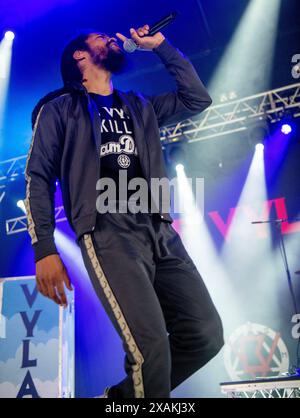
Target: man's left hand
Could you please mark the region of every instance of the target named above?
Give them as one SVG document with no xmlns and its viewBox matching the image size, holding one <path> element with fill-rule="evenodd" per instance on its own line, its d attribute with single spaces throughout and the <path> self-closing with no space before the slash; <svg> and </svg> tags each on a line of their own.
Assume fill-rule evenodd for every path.
<svg viewBox="0 0 300 418">
<path fill-rule="evenodd" d="M 159 32 L 152 36 L 147 36 L 149 32 L 149 27 L 148 25 L 144 25 L 144 26 L 136 30 L 132 28 L 130 30 L 131 38 L 136 44 L 139 47 L 144 50 L 152 50 L 156 48 L 163 42 L 165 38 L 163 34 Z M 123 35 L 119 33 L 116 33 L 116 36 L 123 42 L 125 42 L 127 38 Z"/>
</svg>

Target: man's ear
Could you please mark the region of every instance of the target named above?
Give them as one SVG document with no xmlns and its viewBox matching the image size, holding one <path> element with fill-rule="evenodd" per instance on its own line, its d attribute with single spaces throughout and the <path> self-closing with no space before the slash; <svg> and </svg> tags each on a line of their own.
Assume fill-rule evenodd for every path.
<svg viewBox="0 0 300 418">
<path fill-rule="evenodd" d="M 84 53 L 86 52 L 84 51 L 76 50 L 73 55 L 73 58 L 77 61 L 79 61 L 85 58 Z"/>
</svg>

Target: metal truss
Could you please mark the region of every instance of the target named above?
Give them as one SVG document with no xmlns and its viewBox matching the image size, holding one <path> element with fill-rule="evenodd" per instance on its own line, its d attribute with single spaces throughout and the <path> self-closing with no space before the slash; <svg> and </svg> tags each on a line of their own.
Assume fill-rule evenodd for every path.
<svg viewBox="0 0 300 418">
<path fill-rule="evenodd" d="M 4 189 L 8 181 L 16 180 L 19 176 L 20 177 L 24 178 L 26 164 L 26 160 L 27 156 L 25 155 L 0 162 L 0 196 L 3 191 L 2 189 Z"/>
<path fill-rule="evenodd" d="M 257 390 L 254 392 L 241 392 L 233 393 L 231 397 L 234 398 L 243 398 L 252 399 L 263 398 L 267 399 L 274 398 L 286 399 L 295 398 L 300 398 L 300 389 L 296 388 L 292 388 L 294 389 L 281 389 L 261 390 Z"/>
<path fill-rule="evenodd" d="M 195 142 L 226 135 L 247 130 L 255 122 L 265 119 L 271 123 L 279 122 L 287 113 L 291 118 L 296 118 L 300 117 L 300 83 L 299 83 L 236 100 L 228 101 L 215 106 L 211 106 L 200 115 L 162 128 L 161 131 L 161 139 L 163 143 L 168 144 L 179 140 L 184 137 L 189 142 Z"/>
<path fill-rule="evenodd" d="M 231 392 L 233 393 L 228 392 L 227 396 L 231 398 L 246 398 L 250 399 L 259 398 L 266 398 L 264 399 L 271 398 L 300 398 L 300 389 L 298 388 L 294 388 L 292 389 L 281 389 L 261 390 L 257 390 L 254 392 Z"/>
<path fill-rule="evenodd" d="M 26 215 L 23 216 L 7 220 L 6 221 L 6 234 L 9 235 L 22 232 L 27 231 L 27 219 Z M 55 208 L 55 223 L 67 221 L 65 214 L 63 205 Z"/>
<path fill-rule="evenodd" d="M 273 378 L 258 379 L 251 381 L 229 382 L 221 383 L 220 385 L 222 393 L 226 394 L 230 398 L 300 398 L 300 375 L 293 375 L 293 376 Z"/>
</svg>

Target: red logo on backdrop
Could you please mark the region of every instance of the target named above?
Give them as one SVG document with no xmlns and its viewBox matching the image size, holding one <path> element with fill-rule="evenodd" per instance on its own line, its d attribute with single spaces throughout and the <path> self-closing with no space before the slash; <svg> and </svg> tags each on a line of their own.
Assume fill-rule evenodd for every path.
<svg viewBox="0 0 300 418">
<path fill-rule="evenodd" d="M 288 211 L 286 205 L 286 201 L 284 197 L 280 198 L 274 199 L 263 202 L 260 214 L 250 205 L 244 205 L 233 208 L 230 208 L 227 219 L 223 219 L 219 211 L 212 211 L 207 214 L 217 229 L 224 238 L 226 240 L 230 240 L 230 228 L 235 217 L 242 212 L 245 217 L 245 221 L 249 224 L 253 221 L 266 221 L 270 219 L 271 211 L 274 210 L 274 217 L 285 220 L 289 218 Z M 283 235 L 300 232 L 300 221 L 292 222 L 281 222 L 281 232 Z M 260 225 L 256 225 L 253 229 L 258 238 L 267 238 L 270 230 L 268 224 L 262 224 Z M 177 232 L 180 232 L 181 219 L 175 220 L 173 225 Z"/>
<path fill-rule="evenodd" d="M 244 380 L 268 377 L 275 377 L 287 372 L 289 368 L 289 356 L 287 348 L 279 333 L 266 326 L 259 324 L 247 323 L 237 328 L 230 336 L 224 350 L 224 360 L 226 369 L 232 380 Z"/>
</svg>

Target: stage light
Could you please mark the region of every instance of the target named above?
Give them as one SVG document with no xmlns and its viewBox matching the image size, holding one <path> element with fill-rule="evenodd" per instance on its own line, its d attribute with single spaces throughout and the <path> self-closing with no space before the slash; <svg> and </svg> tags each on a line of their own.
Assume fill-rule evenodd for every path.
<svg viewBox="0 0 300 418">
<path fill-rule="evenodd" d="M 166 151 L 167 161 L 172 167 L 176 169 L 177 172 L 177 166 L 183 166 L 178 168 L 180 169 L 178 170 L 182 170 L 186 164 L 187 160 L 187 154 L 185 138 L 184 138 L 176 143 L 169 144 L 166 148 Z"/>
<path fill-rule="evenodd" d="M 15 34 L 11 31 L 7 31 L 5 34 L 5 39 L 9 41 L 13 41 L 15 37 Z"/>
<path fill-rule="evenodd" d="M 256 143 L 255 149 L 256 147 L 256 151 L 261 152 L 264 150 L 264 144 L 260 143 L 258 143 L 257 145 Z"/>
<path fill-rule="evenodd" d="M 281 128 L 281 132 L 285 135 L 289 135 L 292 131 L 292 126 L 290 124 L 286 123 L 284 124 L 283 124 Z"/>
<path fill-rule="evenodd" d="M 176 168 L 177 174 L 179 172 L 183 172 L 184 170 L 184 165 L 182 164 L 177 164 L 175 168 Z"/>
<path fill-rule="evenodd" d="M 26 213 L 26 210 L 25 205 L 23 200 L 18 200 L 17 202 L 17 206 L 25 213 Z"/>
<path fill-rule="evenodd" d="M 260 147 L 256 148 L 258 144 L 264 148 L 263 144 L 269 139 L 270 135 L 270 130 L 268 121 L 264 118 L 262 119 L 254 122 L 248 125 L 248 140 L 249 144 L 252 148 L 254 145 L 256 149 L 262 148 Z"/>
</svg>

